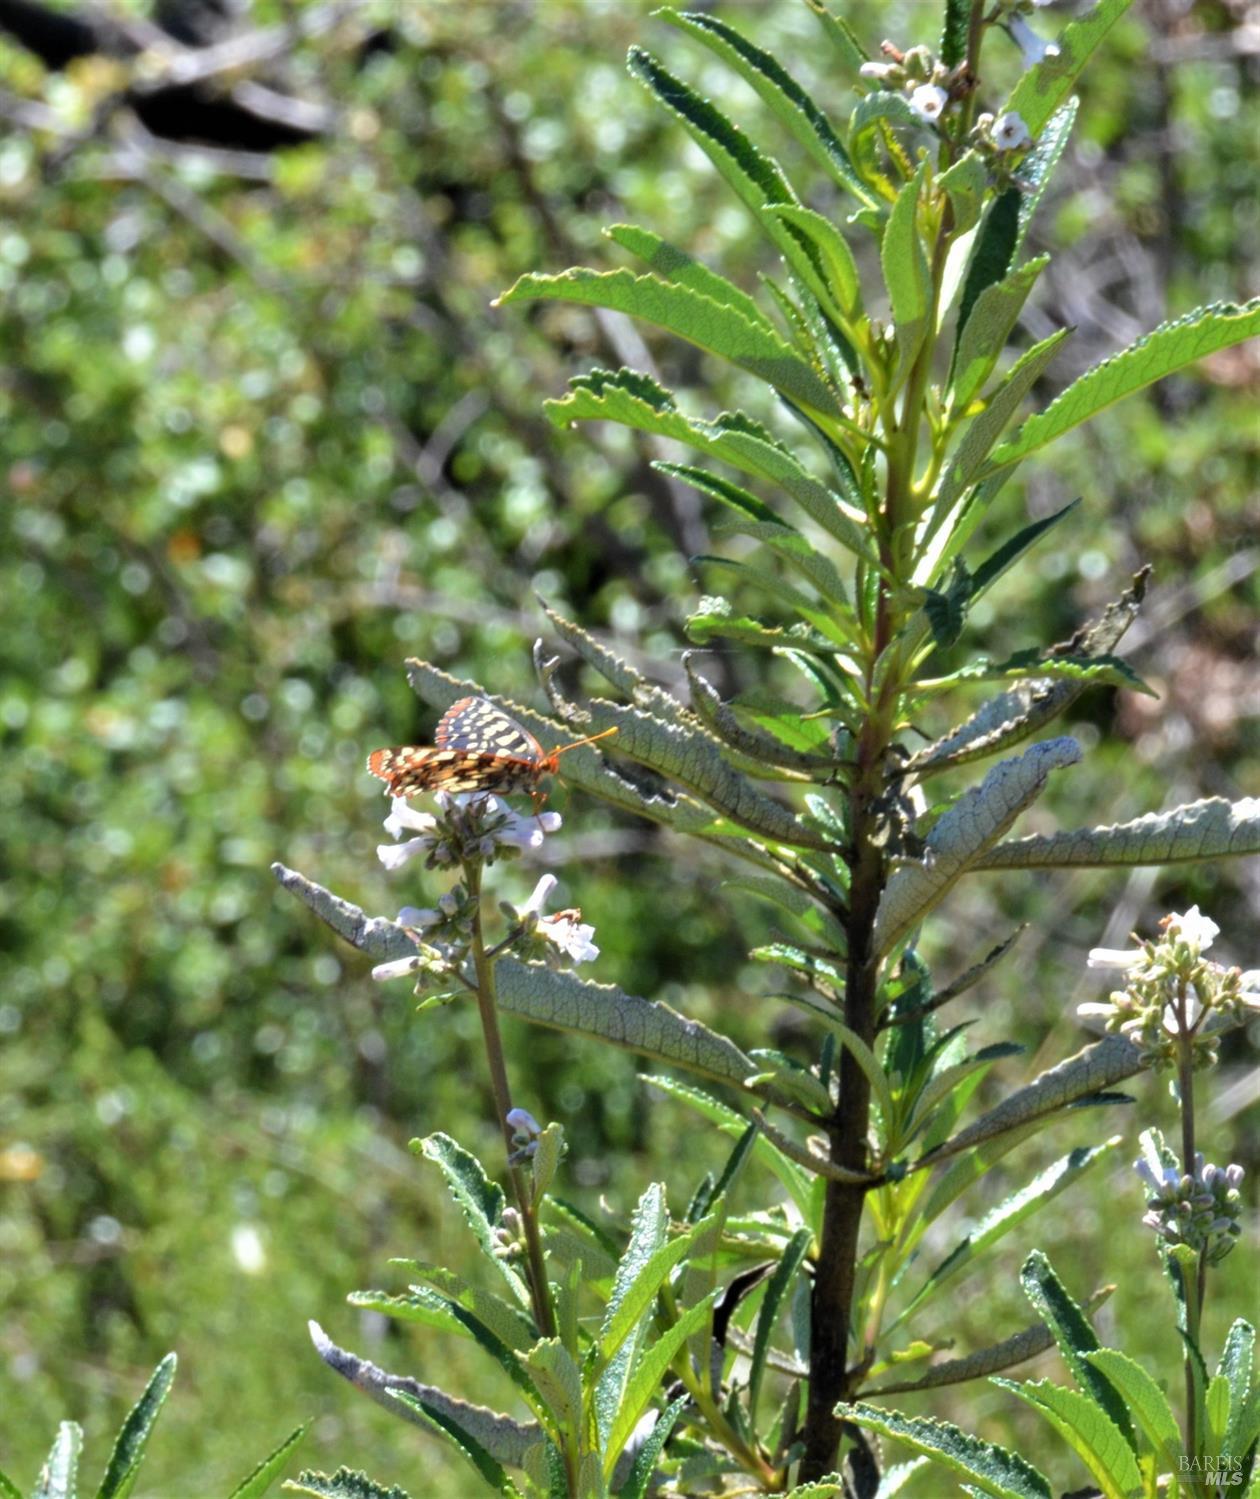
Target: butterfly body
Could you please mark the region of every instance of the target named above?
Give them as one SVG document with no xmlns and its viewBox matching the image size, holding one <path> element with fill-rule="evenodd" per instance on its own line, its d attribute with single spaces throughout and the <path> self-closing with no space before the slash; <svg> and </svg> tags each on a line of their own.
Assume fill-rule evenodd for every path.
<svg viewBox="0 0 1260 1499">
<path fill-rule="evenodd" d="M 591 740 L 581 740 L 546 753 L 532 734 L 484 698 L 468 697 L 455 702 L 439 722 L 433 746 L 410 746 L 378 749 L 368 757 L 367 770 L 386 783 L 387 795 L 405 799 L 424 792 L 510 794 L 529 793 L 537 809 L 547 798 L 547 779 L 556 772 L 561 754 Z"/>
</svg>

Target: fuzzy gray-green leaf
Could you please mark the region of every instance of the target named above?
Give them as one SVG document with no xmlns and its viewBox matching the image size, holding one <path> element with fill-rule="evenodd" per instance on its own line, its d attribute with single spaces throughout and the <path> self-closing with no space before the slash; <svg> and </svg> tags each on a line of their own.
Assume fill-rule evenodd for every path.
<svg viewBox="0 0 1260 1499">
<path fill-rule="evenodd" d="M 1133 0 L 1101 0 L 1091 11 L 1067 26 L 1056 39 L 1057 53 L 1051 54 L 1025 72 L 1004 106 L 1004 111 L 1013 111 L 1019 114 L 1034 137 L 1040 135 L 1043 127 L 1072 94 L 1076 79 L 1092 54 L 1129 7 Z"/>
<path fill-rule="evenodd" d="M 905 378 L 927 335 L 930 304 L 931 278 L 918 227 L 918 208 L 927 168 L 921 167 L 912 180 L 901 189 L 889 215 L 881 246 L 881 261 L 890 299 L 898 353 L 896 384 Z"/>
<path fill-rule="evenodd" d="M 712 300 L 729 306 L 749 322 L 762 324 L 773 334 L 773 323 L 753 299 L 727 279 L 648 229 L 630 225 L 618 224 L 607 227 L 604 232 L 610 239 L 644 260 L 655 273 L 668 281 L 682 285 Z"/>
<path fill-rule="evenodd" d="M 967 321 L 962 324 L 954 355 L 950 382 L 952 409 L 964 411 L 986 381 L 1002 352 L 1024 304 L 1038 277 L 1049 261 L 1049 255 L 1041 255 L 987 286 L 976 298 Z"/>
<path fill-rule="evenodd" d="M 397 1486 L 386 1488 L 374 1482 L 364 1472 L 341 1467 L 332 1475 L 311 1471 L 303 1471 L 295 1481 L 286 1482 L 283 1491 L 311 1496 L 315 1499 L 411 1499 L 406 1491 Z"/>
<path fill-rule="evenodd" d="M 1260 797 L 1231 802 L 1223 798 L 1209 798 L 1160 813 L 1147 814 L 1129 822 L 1008 840 L 989 849 L 976 863 L 980 868 L 1097 867 L 1170 864 L 1260 854 Z"/>
<path fill-rule="evenodd" d="M 1081 751 L 1075 740 L 1060 738 L 1035 745 L 1021 756 L 1000 763 L 990 771 L 981 785 L 969 791 L 941 818 L 929 833 L 923 858 L 906 862 L 894 872 L 884 891 L 875 923 L 874 944 L 877 953 L 887 952 L 924 914 L 938 903 L 962 874 L 978 863 L 984 852 L 1011 826 L 1018 814 L 1039 795 L 1051 771 L 1078 762 Z"/>
<path fill-rule="evenodd" d="M 298 1427 L 241 1482 L 232 1492 L 230 1499 L 262 1499 L 287 1466 L 295 1450 L 309 1428 L 309 1422 Z"/>
</svg>

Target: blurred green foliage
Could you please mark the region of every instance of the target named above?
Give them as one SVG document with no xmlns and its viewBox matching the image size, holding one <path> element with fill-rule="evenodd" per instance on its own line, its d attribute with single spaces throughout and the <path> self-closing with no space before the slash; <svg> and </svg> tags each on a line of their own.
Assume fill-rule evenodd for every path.
<svg viewBox="0 0 1260 1499">
<path fill-rule="evenodd" d="M 284 65 L 293 86 L 338 107 L 329 139 L 223 171 L 207 155 L 135 141 L 120 114 L 93 116 L 114 80 L 87 63 L 52 76 L 14 45 L 0 44 L 0 293 L 0 734 L 0 835 L 7 865 L 0 915 L 0 1466 L 29 1481 L 59 1415 L 110 1432 L 168 1346 L 183 1366 L 137 1494 L 215 1493 L 308 1415 L 310 1465 L 368 1464 L 379 1479 L 461 1493 L 444 1452 L 333 1382 L 305 1342 L 308 1315 L 377 1362 L 422 1376 L 436 1357 L 447 1387 L 508 1404 L 509 1392 L 339 1305 L 347 1289 L 387 1281 L 389 1255 L 458 1260 L 462 1234 L 404 1142 L 437 1126 L 479 1150 L 491 1139 L 473 1015 L 455 1007 L 420 1019 L 280 899 L 266 867 L 280 857 L 378 911 L 424 901 L 414 881 L 389 885 L 372 855 L 384 806 L 360 769 L 367 749 L 426 733 L 400 667 L 414 653 L 513 695 L 529 695 L 536 592 L 673 673 L 706 522 L 621 432 L 554 434 L 538 408 L 577 367 L 656 359 L 671 387 L 712 380 L 699 356 L 572 308 L 496 313 L 489 301 L 526 269 L 620 260 L 598 231 L 618 219 L 650 225 L 754 289 L 762 251 L 701 160 L 623 73 L 625 46 L 646 40 L 702 88 L 724 77 L 632 4 L 551 0 L 545 5 L 391 6 L 296 48 Z M 1203 794 L 1260 795 L 1256 672 L 1260 359 L 1252 347 L 1126 406 L 1028 475 L 1019 502 L 1037 516 L 1082 493 L 1075 531 L 973 620 L 999 652 L 1067 634 L 1148 559 L 1157 582 L 1134 665 L 1164 693 L 1159 704 L 1103 692 L 1085 698 L 1074 733 L 1118 737 L 1046 802 L 1064 823 L 1118 819 Z M 1255 294 L 1257 78 L 1236 5 L 1150 0 L 1119 28 L 1088 83 L 1065 190 L 1043 209 L 1038 238 L 1060 252 L 1038 315 L 1080 327 L 1043 400 L 1083 365 L 1199 300 Z M 773 928 L 766 911 L 719 890 L 723 869 L 560 794 L 569 839 L 561 893 L 597 924 L 605 976 L 751 1038 L 793 1034 L 757 997 L 773 982 L 740 956 Z M 1076 1049 L 1083 949 L 1196 899 L 1224 926 L 1227 956 L 1254 966 L 1260 878 L 1248 867 L 985 883 L 952 905 L 959 942 L 929 956 L 951 974 L 1016 920 L 1032 920 L 1018 984 L 1000 974 L 980 992 L 986 1021 L 1009 1022 L 1047 1057 Z M 510 1032 L 521 1099 L 567 1126 L 574 1194 L 591 1204 L 664 1174 L 681 1198 L 722 1149 L 691 1131 L 680 1182 L 675 1106 L 645 1097 L 632 1060 L 517 1027 Z M 1082 1293 L 1107 1274 L 1115 1192 L 1136 1216 L 1140 1196 L 1120 1166 L 1075 1196 L 1036 1237 Z M 783 1 L 736 17 L 844 111 L 806 7 Z M 860 2 L 845 9 L 862 36 L 921 42 L 930 7 Z M 1220 1113 L 1225 1157 L 1260 1170 L 1260 1137 L 1245 1088 Z M 1238 1304 L 1255 1281 L 1255 1242 L 1228 1263 Z M 997 1394 L 964 1425 L 1021 1425 Z M 970 1327 L 965 1286 L 955 1302 L 958 1346 L 992 1331 Z M 734 654 L 706 668 L 729 688 L 746 670 Z M 1140 1327 L 1140 1294 L 1131 1290 L 1109 1314 Z M 46 129 L 24 125 L 23 100 L 50 107 Z M 756 102 L 738 96 L 727 107 L 758 126 Z M 1027 1320 L 1010 1277 L 1011 1327 Z"/>
</svg>

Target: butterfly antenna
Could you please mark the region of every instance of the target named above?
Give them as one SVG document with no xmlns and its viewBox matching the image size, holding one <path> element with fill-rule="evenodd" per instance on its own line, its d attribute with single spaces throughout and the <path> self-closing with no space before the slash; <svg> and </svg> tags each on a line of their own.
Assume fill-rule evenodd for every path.
<svg viewBox="0 0 1260 1499">
<path fill-rule="evenodd" d="M 560 747 L 553 752 L 557 756 L 567 752 L 572 749 L 587 745 L 614 735 L 618 732 L 618 728 L 614 726 L 597 734 Z"/>
</svg>

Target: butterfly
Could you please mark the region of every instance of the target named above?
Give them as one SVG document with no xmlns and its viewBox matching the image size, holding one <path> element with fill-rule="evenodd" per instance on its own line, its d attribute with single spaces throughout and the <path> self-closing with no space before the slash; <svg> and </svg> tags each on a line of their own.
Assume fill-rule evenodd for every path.
<svg viewBox="0 0 1260 1499">
<path fill-rule="evenodd" d="M 556 772 L 560 754 L 616 733 L 615 727 L 547 752 L 525 728 L 483 697 L 466 697 L 453 704 L 437 725 L 434 745 L 376 749 L 368 758 L 367 771 L 385 782 L 388 796 L 407 799 L 422 792 L 478 792 L 506 795 L 527 791 L 533 799 L 535 812 L 545 803 L 548 793 L 541 783 Z"/>
</svg>

